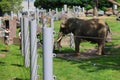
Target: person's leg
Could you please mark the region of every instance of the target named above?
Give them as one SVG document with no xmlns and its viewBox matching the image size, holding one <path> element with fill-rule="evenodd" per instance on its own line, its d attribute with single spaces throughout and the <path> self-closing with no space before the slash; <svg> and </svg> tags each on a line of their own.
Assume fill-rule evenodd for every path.
<svg viewBox="0 0 120 80">
<path fill-rule="evenodd" d="M 19 49 L 21 50 L 21 39 L 19 39 L 20 43 Z"/>
<path fill-rule="evenodd" d="M 8 39 L 6 37 L 5 44 L 5 50 L 8 51 Z"/>
</svg>

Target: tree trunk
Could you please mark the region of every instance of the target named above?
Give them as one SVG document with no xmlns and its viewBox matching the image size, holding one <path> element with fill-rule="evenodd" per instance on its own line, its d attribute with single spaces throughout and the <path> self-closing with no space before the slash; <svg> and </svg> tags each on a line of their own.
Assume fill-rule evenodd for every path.
<svg viewBox="0 0 120 80">
<path fill-rule="evenodd" d="M 93 15 L 94 17 L 98 17 L 98 13 L 97 8 L 98 4 L 98 0 L 94 0 L 94 6 Z"/>
</svg>

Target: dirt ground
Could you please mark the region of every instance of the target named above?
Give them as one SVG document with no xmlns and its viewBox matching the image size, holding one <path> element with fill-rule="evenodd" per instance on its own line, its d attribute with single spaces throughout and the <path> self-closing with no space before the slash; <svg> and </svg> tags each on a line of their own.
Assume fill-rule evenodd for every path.
<svg viewBox="0 0 120 80">
<path fill-rule="evenodd" d="M 78 56 L 74 56 L 74 53 L 57 53 L 57 57 L 64 58 L 69 60 L 73 59 L 71 60 L 76 60 L 87 59 L 92 58 L 99 57 L 96 53 L 95 55 L 96 50 L 95 49 L 91 50 L 89 49 L 84 52 L 80 52 L 80 55 Z"/>
<path fill-rule="evenodd" d="M 5 57 L 7 55 L 4 53 L 0 53 L 0 57 Z"/>
</svg>

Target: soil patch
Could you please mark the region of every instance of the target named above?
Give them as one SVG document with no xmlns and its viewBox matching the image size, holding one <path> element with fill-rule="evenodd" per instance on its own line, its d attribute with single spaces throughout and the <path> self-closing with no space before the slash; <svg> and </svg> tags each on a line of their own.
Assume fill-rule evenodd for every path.
<svg viewBox="0 0 120 80">
<path fill-rule="evenodd" d="M 7 55 L 4 53 L 0 53 L 0 57 L 5 57 Z"/>
<path fill-rule="evenodd" d="M 57 57 L 64 58 L 70 60 L 77 60 L 86 59 L 98 57 L 100 56 L 96 54 L 96 49 L 88 49 L 84 52 L 81 52 L 79 56 L 74 56 L 75 53 L 57 53 Z"/>
</svg>

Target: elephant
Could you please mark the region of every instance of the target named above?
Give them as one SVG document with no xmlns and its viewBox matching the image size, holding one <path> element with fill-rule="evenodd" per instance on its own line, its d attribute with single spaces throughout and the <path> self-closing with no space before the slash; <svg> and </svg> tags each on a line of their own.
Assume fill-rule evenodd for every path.
<svg viewBox="0 0 120 80">
<path fill-rule="evenodd" d="M 59 49 L 61 46 L 61 41 L 63 37 L 64 36 L 68 34 L 69 33 L 73 33 L 74 35 L 75 51 L 75 55 L 80 55 L 79 48 L 80 43 L 83 41 L 90 41 L 92 43 L 96 43 L 98 44 L 97 55 L 103 55 L 104 53 L 104 46 L 106 42 L 111 42 L 112 40 L 112 34 L 110 29 L 107 23 L 107 22 L 104 21 L 99 19 L 94 19 L 96 18 L 86 20 L 82 19 L 74 18 L 69 18 L 69 19 L 61 21 L 60 28 L 57 40 L 57 45 Z"/>
</svg>

